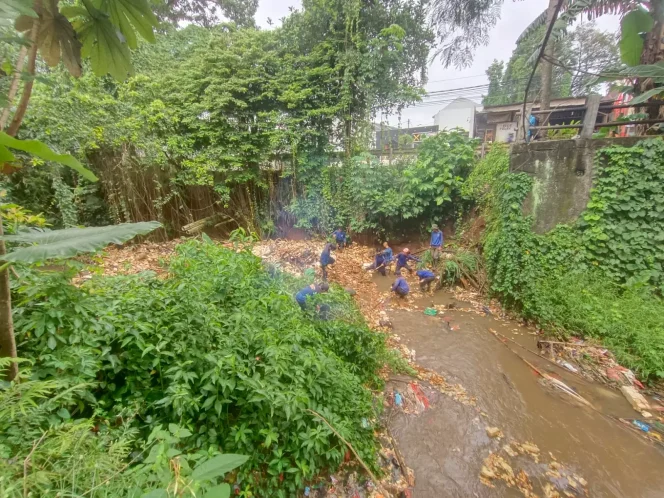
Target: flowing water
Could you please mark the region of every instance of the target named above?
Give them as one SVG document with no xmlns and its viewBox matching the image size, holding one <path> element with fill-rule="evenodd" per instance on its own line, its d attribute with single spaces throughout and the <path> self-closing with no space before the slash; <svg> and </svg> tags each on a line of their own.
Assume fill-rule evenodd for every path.
<svg viewBox="0 0 664 498">
<path fill-rule="evenodd" d="M 473 313 L 453 310 L 443 313 L 454 327 L 450 328 L 440 316 L 432 317 L 424 315 L 421 308 L 434 304 L 444 304 L 455 301 L 452 296 L 441 291 L 430 297 L 414 299 L 420 309 L 409 311 L 395 305 L 390 313 L 394 328 L 402 343 L 415 350 L 416 363 L 442 374 L 449 382 L 460 383 L 477 401 L 477 406 L 466 406 L 445 395 L 431 397 L 431 408 L 418 415 L 394 411 L 391 415 L 390 427 L 408 466 L 415 470 L 414 498 L 523 496 L 518 490 L 497 480 L 495 489 L 480 483 L 479 475 L 484 459 L 508 440 L 531 441 L 540 448 L 544 460 L 549 461 L 551 455 L 564 466 L 587 480 L 591 497 L 664 497 L 664 452 L 614 421 L 609 416 L 633 418 L 638 416 L 619 392 L 599 384 L 585 381 L 535 355 L 511 345 L 513 349 L 540 369 L 561 379 L 593 404 L 597 411 L 574 403 L 569 396 L 544 387 L 531 368 L 490 333 L 492 329 L 534 350 L 537 346 L 531 330 L 517 324 Z M 522 456 L 520 461 L 531 478 L 539 497 L 546 478 L 542 467 Z M 498 426 L 506 436 L 501 443 L 486 436 L 486 426 Z M 382 291 L 388 289 L 392 279 L 375 276 L 374 280 Z"/>
</svg>

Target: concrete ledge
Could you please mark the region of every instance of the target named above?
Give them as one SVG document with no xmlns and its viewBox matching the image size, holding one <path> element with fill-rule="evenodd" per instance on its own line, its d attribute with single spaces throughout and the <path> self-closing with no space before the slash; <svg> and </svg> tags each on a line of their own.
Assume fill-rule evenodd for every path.
<svg viewBox="0 0 664 498">
<path fill-rule="evenodd" d="M 512 146 L 510 156 L 510 172 L 525 172 L 534 178 L 533 189 L 524 204 L 524 212 L 533 215 L 534 221 L 533 228 L 536 233 L 546 233 L 557 225 L 574 222 L 585 209 L 590 196 L 592 183 L 595 153 L 599 149 L 614 145 L 630 147 L 649 137 L 621 137 L 600 139 L 574 139 L 550 141 L 537 141 L 527 144 L 516 144 Z"/>
</svg>

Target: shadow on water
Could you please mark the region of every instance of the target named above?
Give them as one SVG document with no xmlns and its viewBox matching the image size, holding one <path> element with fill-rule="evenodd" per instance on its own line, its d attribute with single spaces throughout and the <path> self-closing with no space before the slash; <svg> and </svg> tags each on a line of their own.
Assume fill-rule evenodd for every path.
<svg viewBox="0 0 664 498">
<path fill-rule="evenodd" d="M 446 396 L 437 397 L 431 408 L 418 416 L 396 412 L 392 415 L 391 428 L 409 466 L 415 470 L 416 482 L 414 497 L 419 498 L 450 496 L 523 496 L 515 489 L 510 489 L 498 480 L 494 489 L 481 484 L 478 477 L 485 457 L 509 440 L 534 442 L 548 458 L 550 453 L 562 464 L 587 480 L 590 497 L 664 497 L 664 453 L 611 420 L 606 416 L 633 417 L 637 416 L 620 393 L 595 383 L 587 382 L 523 350 L 518 352 L 540 368 L 561 379 L 592 403 L 602 414 L 572 403 L 567 395 L 554 392 L 540 384 L 534 372 L 490 333 L 490 328 L 535 350 L 535 340 L 530 330 L 519 325 L 463 311 L 449 310 L 436 317 L 424 316 L 421 308 L 430 305 L 431 299 L 436 304 L 456 303 L 452 296 L 440 291 L 433 297 L 422 297 L 413 300 L 421 309 L 409 311 L 398 308 L 391 313 L 394 330 L 404 344 L 416 351 L 416 362 L 445 376 L 448 381 L 462 384 L 469 394 L 477 398 L 477 407 L 465 406 Z M 502 443 L 487 437 L 485 427 L 498 426 L 506 435 Z M 374 278 L 381 291 L 389 289 L 392 278 Z M 539 472 L 525 468 L 537 488 Z M 452 331 L 441 316 L 459 327 Z"/>
</svg>

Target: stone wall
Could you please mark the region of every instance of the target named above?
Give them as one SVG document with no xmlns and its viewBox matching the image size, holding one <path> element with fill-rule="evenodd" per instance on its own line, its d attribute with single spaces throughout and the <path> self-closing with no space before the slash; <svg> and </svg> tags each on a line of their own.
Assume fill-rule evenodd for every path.
<svg viewBox="0 0 664 498">
<path fill-rule="evenodd" d="M 524 203 L 524 212 L 533 215 L 534 221 L 533 230 L 538 233 L 544 233 L 554 228 L 557 224 L 574 222 L 585 209 L 590 196 L 590 190 L 592 186 L 593 168 L 602 166 L 594 164 L 595 153 L 598 149 L 613 145 L 630 147 L 645 137 L 624 137 L 620 138 L 555 140 L 557 141 L 537 141 L 527 144 L 516 144 L 512 146 L 510 157 L 510 172 L 525 172 L 534 178 L 533 190 Z"/>
</svg>

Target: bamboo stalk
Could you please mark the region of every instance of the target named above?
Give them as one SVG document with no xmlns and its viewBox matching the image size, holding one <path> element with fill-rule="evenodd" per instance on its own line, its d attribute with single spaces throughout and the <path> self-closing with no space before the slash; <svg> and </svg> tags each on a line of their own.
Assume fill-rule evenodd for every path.
<svg viewBox="0 0 664 498">
<path fill-rule="evenodd" d="M 359 462 L 372 479 L 377 488 L 383 493 L 389 496 L 389 495 L 383 488 L 380 482 L 358 454 L 352 445 L 337 432 L 327 420 L 327 419 L 320 414 L 315 411 L 311 409 L 307 409 L 308 412 L 321 419 L 336 436 L 351 450 Z"/>
</svg>

